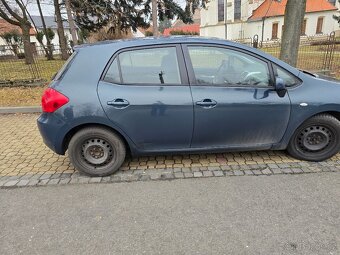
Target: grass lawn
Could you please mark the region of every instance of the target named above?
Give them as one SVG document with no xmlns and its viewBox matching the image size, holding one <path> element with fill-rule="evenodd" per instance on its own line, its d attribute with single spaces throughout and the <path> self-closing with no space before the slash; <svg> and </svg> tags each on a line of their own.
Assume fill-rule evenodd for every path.
<svg viewBox="0 0 340 255">
<path fill-rule="evenodd" d="M 46 87 L 46 85 L 39 87 L 14 87 L 12 88 L 8 87 L 0 88 L 0 106 L 33 106 L 40 105 L 41 96 Z M 9 60 L 7 61 L 0 61 L 0 80 L 29 80 L 36 77 L 33 76 L 29 66 L 24 63 L 24 60 Z M 36 67 L 33 71 L 37 72 L 37 77 L 41 78 L 43 83 L 50 81 L 52 76 L 61 68 L 65 61 L 58 59 L 48 61 L 44 58 L 40 58 L 36 60 Z"/>
<path fill-rule="evenodd" d="M 40 87 L 23 87 L 7 88 L 9 87 L 4 88 L 0 88 L 0 107 L 7 106 L 35 106 L 40 105 L 41 100 L 41 96 L 46 87 L 47 86 L 44 86 Z"/>
<path fill-rule="evenodd" d="M 30 87 L 0 88 L 0 106 L 29 106 L 40 105 L 41 96 L 46 86 L 39 87 Z M 28 65 L 25 65 L 23 60 L 10 60 L 6 61 L 0 61 L 0 80 L 31 79 L 33 78 Z M 324 53 L 318 51 L 319 46 L 310 46 L 308 47 L 302 46 L 299 54 L 298 67 L 302 69 L 313 71 L 320 70 L 322 66 Z M 39 77 L 46 81 L 50 81 L 51 77 L 62 67 L 64 61 L 59 59 L 48 61 L 44 58 L 41 58 L 36 61 L 38 76 Z M 335 51 L 334 58 L 333 69 L 337 77 L 340 79 L 340 51 Z M 263 48 L 264 51 L 278 58 L 279 51 L 279 47 L 273 47 L 271 48 Z M 205 59 L 202 59 L 202 63 L 207 63 L 210 57 L 206 55 Z"/>
<path fill-rule="evenodd" d="M 35 65 L 26 65 L 23 59 L 17 60 L 0 61 L 0 80 L 28 80 L 34 78 L 40 78 L 46 81 L 49 81 L 53 75 L 60 69 L 65 61 L 60 59 L 57 59 L 48 61 L 44 58 L 38 58 Z"/>
</svg>

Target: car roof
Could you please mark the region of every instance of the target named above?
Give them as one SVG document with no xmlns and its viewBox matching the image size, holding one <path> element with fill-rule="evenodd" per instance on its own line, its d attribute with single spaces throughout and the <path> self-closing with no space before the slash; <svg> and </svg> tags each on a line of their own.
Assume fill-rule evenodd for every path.
<svg viewBox="0 0 340 255">
<path fill-rule="evenodd" d="M 89 47 L 89 46 L 98 47 L 111 44 L 117 46 L 118 43 L 120 47 L 138 46 L 151 45 L 161 44 L 178 43 L 209 43 L 222 44 L 226 45 L 239 46 L 243 44 L 241 44 L 232 42 L 227 40 L 214 37 L 189 36 L 162 36 L 160 37 L 151 37 L 133 38 L 129 39 L 109 40 L 103 41 L 87 44 L 83 44 L 75 47 L 75 49 Z M 247 48 L 249 47 L 243 45 Z"/>
</svg>

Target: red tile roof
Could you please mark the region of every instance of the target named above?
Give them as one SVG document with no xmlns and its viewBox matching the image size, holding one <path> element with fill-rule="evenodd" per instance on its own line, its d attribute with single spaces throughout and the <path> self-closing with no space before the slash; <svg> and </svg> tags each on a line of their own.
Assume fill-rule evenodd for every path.
<svg viewBox="0 0 340 255">
<path fill-rule="evenodd" d="M 163 35 L 168 36 L 169 36 L 171 31 L 181 31 L 185 32 L 200 33 L 200 25 L 198 24 L 193 24 L 189 25 L 184 25 L 184 26 L 168 28 L 164 30 Z"/>
<path fill-rule="evenodd" d="M 264 17 L 266 17 L 283 16 L 285 11 L 285 7 L 287 3 L 287 0 L 276 1 L 274 0 L 265 0 L 253 13 L 249 20 L 257 20 L 261 19 Z M 327 11 L 332 11 L 337 10 L 337 8 L 326 0 L 307 0 L 306 7 L 306 13 L 316 12 Z"/>
<path fill-rule="evenodd" d="M 17 26 L 13 25 L 9 23 L 5 20 L 4 19 L 0 19 L 0 34 L 1 34 L 15 30 L 19 32 L 21 35 L 22 31 L 21 28 Z M 31 27 L 30 31 L 30 35 L 36 35 L 36 31 Z"/>
</svg>

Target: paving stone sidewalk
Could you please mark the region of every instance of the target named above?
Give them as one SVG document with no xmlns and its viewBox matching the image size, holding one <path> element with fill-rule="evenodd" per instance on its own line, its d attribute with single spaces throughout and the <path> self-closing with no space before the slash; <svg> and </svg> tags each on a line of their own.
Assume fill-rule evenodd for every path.
<svg viewBox="0 0 340 255">
<path fill-rule="evenodd" d="M 200 178 L 229 176 L 252 175 L 295 174 L 321 172 L 340 171 L 340 153 L 328 161 L 317 163 L 300 161 L 292 158 L 283 152 L 271 151 L 232 153 L 206 154 L 176 155 L 131 158 L 127 159 L 119 171 L 110 177 L 100 177 L 90 178 L 76 172 L 66 156 L 60 156 L 55 154 L 44 145 L 36 126 L 37 114 L 9 114 L 0 116 L 0 146 L 1 150 L 0 159 L 0 187 L 37 186 L 76 183 L 120 182 L 158 180 L 170 180 L 180 178 Z"/>
</svg>

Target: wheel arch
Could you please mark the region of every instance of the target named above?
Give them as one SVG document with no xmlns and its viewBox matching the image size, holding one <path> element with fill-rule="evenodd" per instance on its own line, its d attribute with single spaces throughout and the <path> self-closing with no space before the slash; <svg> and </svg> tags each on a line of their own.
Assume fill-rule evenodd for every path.
<svg viewBox="0 0 340 255">
<path fill-rule="evenodd" d="M 325 111 L 327 112 L 322 112 L 315 115 L 325 114 L 328 114 L 334 117 L 338 120 L 340 121 L 340 111 Z M 315 116 L 314 114 L 313 116 Z"/>
<path fill-rule="evenodd" d="M 335 118 L 340 121 L 340 111 L 334 110 L 325 110 L 323 111 L 317 112 L 304 117 L 301 121 L 297 122 L 293 125 L 289 127 L 280 143 L 273 145 L 272 149 L 275 150 L 285 150 L 287 147 L 289 143 L 289 142 L 297 129 L 305 122 L 311 118 L 318 115 L 327 114 L 334 117 Z"/>
<path fill-rule="evenodd" d="M 101 127 L 109 130 L 117 135 L 121 138 L 125 145 L 127 154 L 130 155 L 132 154 L 131 145 L 126 137 L 120 132 L 116 129 L 110 126 L 104 124 L 98 123 L 85 123 L 76 126 L 69 130 L 66 135 L 65 135 L 62 143 L 62 147 L 64 152 L 68 149 L 69 143 L 73 136 L 79 131 L 85 128 L 92 127 Z"/>
</svg>

